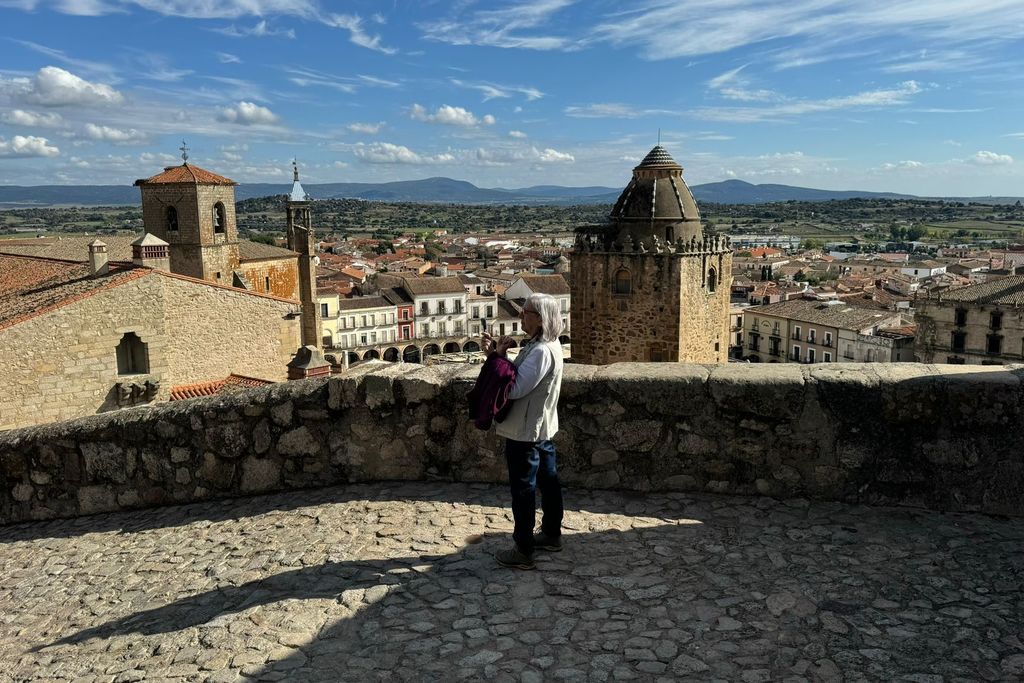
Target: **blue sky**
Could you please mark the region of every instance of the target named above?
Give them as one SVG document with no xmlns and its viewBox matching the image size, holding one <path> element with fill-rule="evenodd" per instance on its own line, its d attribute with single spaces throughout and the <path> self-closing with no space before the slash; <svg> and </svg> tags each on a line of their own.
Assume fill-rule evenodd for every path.
<svg viewBox="0 0 1024 683">
<path fill-rule="evenodd" d="M 449 176 L 490 188 L 541 184 L 624 186 L 632 167 L 660 137 L 694 184 L 734 178 L 814 187 L 907 192 L 924 195 L 1024 195 L 1024 0 L 685 0 L 473 2 L 319 2 L 307 0 L 0 0 L 0 184 L 126 184 L 180 161 L 178 147 L 187 139 L 192 162 L 242 182 L 289 182 L 291 158 L 298 157 L 305 182 L 380 181 Z"/>
</svg>

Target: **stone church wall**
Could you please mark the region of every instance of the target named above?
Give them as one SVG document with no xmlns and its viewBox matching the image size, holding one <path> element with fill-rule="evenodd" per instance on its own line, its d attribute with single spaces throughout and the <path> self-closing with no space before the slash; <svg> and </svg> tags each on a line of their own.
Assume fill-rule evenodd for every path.
<svg viewBox="0 0 1024 683">
<path fill-rule="evenodd" d="M 298 301 L 300 297 L 299 287 L 298 260 L 294 258 L 270 259 L 243 262 L 239 268 L 257 293 L 267 293 L 280 297 Z M 266 278 L 270 278 L 270 288 L 269 293 L 265 288 Z"/>
<path fill-rule="evenodd" d="M 167 400 L 171 386 L 223 378 L 232 372 L 273 380 L 285 380 L 287 363 L 300 345 L 298 319 L 286 318 L 295 307 L 294 303 L 256 296 L 151 272 L 138 278 L 0 331 L 0 430 L 84 416 L 118 408 L 115 383 L 126 379 L 137 382 L 153 379 L 161 381 L 156 401 Z M 125 332 L 134 332 L 147 346 L 149 372 L 143 375 L 118 376 L 115 350 Z"/>
<path fill-rule="evenodd" d="M 1016 428 L 1024 419 L 1023 366 L 992 368 L 894 364 L 807 366 L 617 364 L 603 367 L 566 365 L 560 407 L 562 429 L 556 437 L 562 478 L 568 487 L 747 494 L 1024 515 L 1024 431 Z M 0 434 L 0 522 L 42 519 L 351 482 L 427 479 L 506 482 L 502 442 L 492 432 L 477 431 L 459 409 L 478 369 L 371 363 L 340 377 L 285 383 L 228 395 L 129 410 Z"/>
</svg>

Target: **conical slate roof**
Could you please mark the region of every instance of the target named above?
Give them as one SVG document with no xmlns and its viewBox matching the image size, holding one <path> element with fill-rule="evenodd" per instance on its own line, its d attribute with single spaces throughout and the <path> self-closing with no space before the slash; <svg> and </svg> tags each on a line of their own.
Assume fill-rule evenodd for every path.
<svg viewBox="0 0 1024 683">
<path fill-rule="evenodd" d="M 636 168 L 677 168 L 681 170 L 682 168 L 672 157 L 665 148 L 659 144 L 652 149 Z"/>
<path fill-rule="evenodd" d="M 674 242 L 678 239 L 702 238 L 699 210 L 682 176 L 683 169 L 661 145 L 656 145 L 633 171 L 633 177 L 616 202 L 610 215 L 611 221 L 619 226 L 619 233 L 622 240 L 628 238 L 642 240 L 655 236 L 664 241 Z"/>
</svg>

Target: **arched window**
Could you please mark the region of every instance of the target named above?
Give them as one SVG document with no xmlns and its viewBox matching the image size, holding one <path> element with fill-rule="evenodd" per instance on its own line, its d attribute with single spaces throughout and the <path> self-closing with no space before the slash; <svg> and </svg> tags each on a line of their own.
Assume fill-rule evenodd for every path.
<svg viewBox="0 0 1024 683">
<path fill-rule="evenodd" d="M 178 231 L 178 216 L 176 208 L 173 206 L 168 206 L 166 212 L 166 218 L 167 230 L 173 232 Z"/>
<path fill-rule="evenodd" d="M 715 268 L 710 268 L 708 272 L 708 291 L 713 294 L 716 290 L 717 284 L 717 274 Z"/>
<path fill-rule="evenodd" d="M 215 233 L 225 233 L 226 219 L 225 209 L 223 203 L 219 202 L 213 206 L 213 225 Z"/>
<path fill-rule="evenodd" d="M 631 293 L 631 277 L 629 271 L 625 269 L 621 269 L 616 272 L 613 287 L 613 293 L 620 295 L 627 295 Z"/>
<path fill-rule="evenodd" d="M 129 332 L 124 334 L 116 349 L 117 366 L 119 375 L 138 374 L 149 372 L 147 347 L 135 333 Z"/>
</svg>

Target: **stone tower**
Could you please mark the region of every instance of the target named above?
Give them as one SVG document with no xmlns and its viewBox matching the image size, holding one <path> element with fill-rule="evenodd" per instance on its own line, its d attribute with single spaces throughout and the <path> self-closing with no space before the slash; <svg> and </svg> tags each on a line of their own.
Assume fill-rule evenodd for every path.
<svg viewBox="0 0 1024 683">
<path fill-rule="evenodd" d="M 600 364 L 628 361 L 727 363 L 731 258 L 728 236 L 704 236 L 697 206 L 682 177 L 683 168 L 658 144 L 633 171 L 633 177 L 613 207 L 608 225 L 578 227 L 571 261 L 572 281 L 572 357 L 575 363 Z"/>
<path fill-rule="evenodd" d="M 301 307 L 301 330 L 303 346 L 321 347 L 321 320 L 316 294 L 316 276 L 317 258 L 315 252 L 314 236 L 311 219 L 311 200 L 300 184 L 297 163 L 293 161 L 293 185 L 287 201 L 287 245 L 290 250 L 298 252 L 299 288 Z"/>
<path fill-rule="evenodd" d="M 136 180 L 135 184 L 141 190 L 144 227 L 146 233 L 154 235 L 169 245 L 170 272 L 231 286 L 233 282 L 233 273 L 239 266 L 239 250 L 235 212 L 234 181 L 189 164 L 187 150 L 183 145 L 183 165 L 166 167 L 163 172 L 147 179 Z"/>
</svg>

